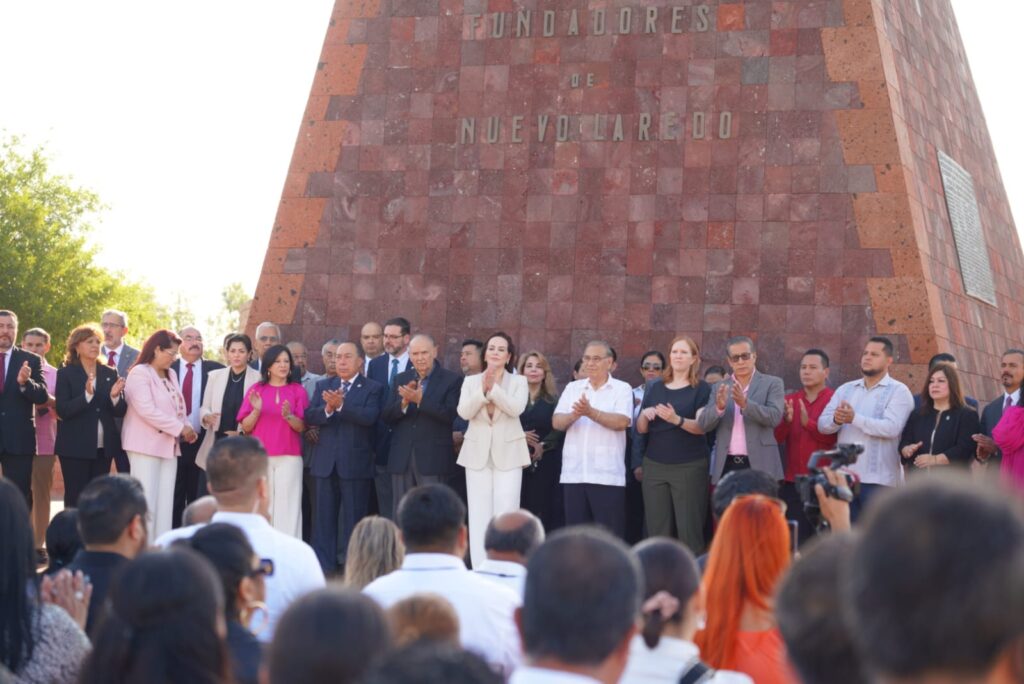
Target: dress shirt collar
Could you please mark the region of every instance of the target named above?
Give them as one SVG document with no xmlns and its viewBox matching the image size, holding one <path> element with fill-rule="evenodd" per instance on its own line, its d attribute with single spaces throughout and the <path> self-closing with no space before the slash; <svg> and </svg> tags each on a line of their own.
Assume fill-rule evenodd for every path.
<svg viewBox="0 0 1024 684">
<path fill-rule="evenodd" d="M 532 684 L 595 684 L 599 681 L 584 675 L 568 672 L 535 667 L 522 667 L 515 670 L 510 680 L 510 684 L 516 684 L 520 682 Z"/>
<path fill-rule="evenodd" d="M 102 352 L 104 358 L 108 357 L 110 352 L 115 352 L 115 361 L 119 361 L 123 350 L 125 345 L 123 341 L 118 347 L 114 348 L 109 348 L 105 345 L 103 345 Z"/>
<path fill-rule="evenodd" d="M 265 532 L 272 529 L 269 522 L 262 515 L 255 513 L 241 513 L 225 511 L 218 511 L 212 517 L 211 522 L 221 522 L 231 524 L 244 530 L 249 530 L 255 532 Z"/>
<path fill-rule="evenodd" d="M 480 566 L 476 571 L 480 574 L 511 578 L 518 577 L 525 577 L 527 572 L 526 567 L 516 562 L 487 559 Z"/>
<path fill-rule="evenodd" d="M 594 392 L 606 391 L 608 389 L 612 387 L 615 381 L 614 377 L 609 373 L 607 380 L 599 387 L 594 387 L 590 378 L 586 378 L 585 381 L 584 390 L 589 389 Z"/>
<path fill-rule="evenodd" d="M 855 385 L 863 388 L 868 391 L 869 391 L 875 387 L 882 387 L 887 386 L 892 383 L 892 377 L 886 372 L 877 383 L 872 388 L 868 388 L 865 380 L 863 376 L 854 382 Z"/>
<path fill-rule="evenodd" d="M 393 361 L 397 360 L 399 361 L 398 372 L 401 372 L 405 370 L 405 366 L 408 362 L 409 357 L 408 348 L 399 356 L 394 356 L 390 354 L 387 354 L 388 358 L 388 366 L 389 372 Z"/>
<path fill-rule="evenodd" d="M 441 553 L 407 553 L 402 564 L 401 570 L 406 571 L 468 571 L 463 560 L 451 554 Z"/>
<path fill-rule="evenodd" d="M 1004 394 L 1002 402 L 1005 407 L 1006 399 L 1008 396 L 1012 401 L 1012 405 L 1019 405 L 1021 393 L 1021 388 L 1018 388 L 1015 392 L 1007 394 L 1004 390 Z"/>
<path fill-rule="evenodd" d="M 743 386 L 745 392 L 748 391 L 757 373 L 756 367 L 748 379 L 747 383 Z M 728 376 L 735 384 L 740 384 L 734 373 L 730 373 Z"/>
</svg>

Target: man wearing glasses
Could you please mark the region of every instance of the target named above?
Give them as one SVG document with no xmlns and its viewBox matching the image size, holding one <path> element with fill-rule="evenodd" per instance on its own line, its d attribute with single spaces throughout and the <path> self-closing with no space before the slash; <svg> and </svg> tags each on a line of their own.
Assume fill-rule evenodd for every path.
<svg viewBox="0 0 1024 684">
<path fill-rule="evenodd" d="M 113 309 L 106 309 L 101 316 L 101 327 L 104 338 L 103 345 L 101 349 L 101 358 L 108 366 L 116 368 L 118 375 L 122 378 L 126 378 L 128 371 L 135 362 L 140 351 L 128 345 L 122 340 L 128 331 L 128 317 L 125 312 Z M 127 457 L 123 450 L 116 453 L 114 459 L 118 473 L 128 473 L 131 468 Z M 115 418 L 115 423 L 120 431 L 123 418 Z"/>
<path fill-rule="evenodd" d="M 625 465 L 626 434 L 634 411 L 632 390 L 627 383 L 612 378 L 610 374 L 613 361 L 611 347 L 604 341 L 593 341 L 588 343 L 583 354 L 579 380 L 569 383 L 560 397 L 553 416 L 553 428 L 566 432 L 563 450 L 563 461 L 560 481 L 563 485 L 567 525 L 596 523 L 604 526 L 623 539 L 626 529 L 626 494 Z"/>
<path fill-rule="evenodd" d="M 716 432 L 716 453 L 712 471 L 712 483 L 716 484 L 728 472 L 752 468 L 766 472 L 778 481 L 783 479 L 782 461 L 774 431 L 784 415 L 784 386 L 781 378 L 756 372 L 757 355 L 753 341 L 747 336 L 737 336 L 726 341 L 727 360 L 732 372 L 712 387 L 713 402 L 698 413 L 698 423 L 705 433 Z"/>
<path fill-rule="evenodd" d="M 383 327 L 383 344 L 384 352 L 366 365 L 368 378 L 384 385 L 389 389 L 385 396 L 393 389 L 396 377 L 412 367 L 408 349 L 410 341 L 411 323 L 403 317 L 395 317 L 386 321 Z M 391 436 L 391 426 L 380 419 L 377 424 L 376 443 L 376 464 L 375 487 L 380 515 L 393 520 L 396 501 L 393 501 L 392 480 L 387 468 Z"/>
</svg>

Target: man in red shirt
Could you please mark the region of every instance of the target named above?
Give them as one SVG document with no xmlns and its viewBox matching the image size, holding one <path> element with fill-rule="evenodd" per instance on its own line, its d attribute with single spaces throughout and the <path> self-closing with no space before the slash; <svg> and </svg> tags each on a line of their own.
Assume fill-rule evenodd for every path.
<svg viewBox="0 0 1024 684">
<path fill-rule="evenodd" d="M 779 444 L 784 446 L 784 482 L 780 488 L 780 496 L 787 504 L 787 517 L 798 522 L 800 543 L 810 537 L 814 533 L 805 515 L 795 484 L 796 476 L 808 474 L 807 463 L 812 451 L 834 448 L 838 436 L 819 433 L 817 426 L 818 419 L 835 391 L 826 385 L 829 374 L 829 356 L 821 349 L 809 349 L 802 357 L 800 367 L 800 378 L 802 389 L 786 396 L 783 419 L 775 429 L 775 437 Z"/>
</svg>

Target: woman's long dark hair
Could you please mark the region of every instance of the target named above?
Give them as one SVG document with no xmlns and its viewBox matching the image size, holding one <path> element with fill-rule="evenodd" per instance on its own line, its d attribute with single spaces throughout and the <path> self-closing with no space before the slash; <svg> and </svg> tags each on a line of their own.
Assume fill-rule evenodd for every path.
<svg viewBox="0 0 1024 684">
<path fill-rule="evenodd" d="M 278 344 L 271 347 L 263 354 L 260 367 L 261 381 L 264 384 L 269 384 L 270 380 L 270 367 L 274 364 L 281 353 L 286 353 L 289 361 L 289 375 L 285 382 L 291 382 L 292 373 L 295 368 L 294 359 L 290 350 L 284 345 Z"/>
<path fill-rule="evenodd" d="M 66 567 L 71 563 L 78 551 L 82 549 L 83 543 L 78 528 L 78 510 L 74 508 L 62 510 L 54 516 L 46 530 L 45 537 L 49 565 L 45 572 L 46 575 L 53 574 Z"/>
<path fill-rule="evenodd" d="M 240 607 L 237 600 L 239 587 L 243 579 L 251 575 L 255 553 L 245 534 L 236 526 L 225 523 L 212 523 L 201 528 L 184 544 L 207 559 L 219 575 L 224 593 L 226 619 L 236 622 L 240 620 Z"/>
<path fill-rule="evenodd" d="M 27 506 L 21 492 L 9 482 L 0 478 L 0 663 L 15 673 L 32 657 L 35 645 L 33 622 L 37 617 L 35 597 L 36 581 L 34 543 Z"/>
<path fill-rule="evenodd" d="M 179 336 L 172 331 L 165 329 L 160 329 L 149 336 L 142 347 L 134 365 L 150 364 L 155 358 L 158 349 L 169 349 L 175 346 L 179 346 L 182 342 Z"/>
<path fill-rule="evenodd" d="M 170 684 L 180 682 L 203 684 L 222 684 L 231 680 L 226 647 L 217 627 L 223 608 L 223 592 L 220 581 L 209 562 L 189 549 L 175 547 L 169 550 L 146 553 L 127 564 L 110 587 L 108 601 L 95 632 L 92 652 L 82 667 L 79 684 Z"/>
<path fill-rule="evenodd" d="M 487 370 L 486 350 L 491 340 L 495 338 L 499 338 L 506 341 L 509 355 L 509 359 L 505 366 L 505 370 L 511 373 L 515 371 L 515 364 L 517 359 L 516 354 L 516 349 L 511 337 L 506 332 L 498 331 L 488 337 L 482 351 L 482 365 L 484 370 Z"/>
<path fill-rule="evenodd" d="M 678 624 L 683 618 L 687 604 L 695 593 L 699 590 L 700 580 L 699 570 L 692 552 L 678 540 L 661 537 L 653 537 L 635 546 L 634 550 L 640 562 L 644 580 L 643 596 L 645 601 L 661 591 L 667 592 L 679 602 L 679 609 L 666 619 L 658 610 L 648 611 L 642 615 L 643 623 L 642 636 L 647 646 L 652 649 L 657 646 L 666 623 Z"/>
</svg>

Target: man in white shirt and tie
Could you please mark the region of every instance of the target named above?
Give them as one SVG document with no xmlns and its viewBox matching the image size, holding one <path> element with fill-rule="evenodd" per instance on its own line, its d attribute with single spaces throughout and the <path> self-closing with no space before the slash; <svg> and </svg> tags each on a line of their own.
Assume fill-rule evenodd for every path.
<svg viewBox="0 0 1024 684">
<path fill-rule="evenodd" d="M 529 563 L 523 605 L 515 614 L 528 666 L 518 669 L 510 679 L 510 684 L 615 684 L 621 678 L 628 660 L 631 640 L 636 632 L 641 598 L 641 573 L 637 559 L 623 543 L 602 530 L 591 528 L 567 528 L 556 533 L 534 553 Z"/>
<path fill-rule="evenodd" d="M 273 562 L 273 573 L 266 578 L 267 627 L 256 636 L 263 642 L 271 641 L 277 621 L 291 603 L 302 595 L 325 586 L 324 576 L 316 556 L 311 547 L 300 540 L 274 529 L 268 521 L 269 507 L 268 456 L 259 441 L 250 437 L 240 436 L 226 438 L 217 442 L 210 453 L 207 464 L 207 475 L 210 491 L 217 501 L 218 509 L 210 522 L 234 524 L 245 533 L 257 555 Z M 155 541 L 155 546 L 165 548 L 178 539 L 190 538 L 202 524 L 170 530 Z"/>
<path fill-rule="evenodd" d="M 406 547 L 406 555 L 401 568 L 372 582 L 363 591 L 386 609 L 395 603 L 414 594 L 425 592 L 438 594 L 450 602 L 459 618 L 461 645 L 479 655 L 507 678 L 520 661 L 520 649 L 513 616 L 521 601 L 516 593 L 468 570 L 464 560 L 468 544 L 465 507 L 453 491 L 443 484 L 428 484 L 411 489 L 400 502 L 396 516 Z"/>
<path fill-rule="evenodd" d="M 101 357 L 109 367 L 116 368 L 119 376 L 123 378 L 127 376 L 128 371 L 135 362 L 139 354 L 138 350 L 124 343 L 123 338 L 128 332 L 129 319 L 125 312 L 114 309 L 106 309 L 101 316 L 101 327 L 104 339 L 101 349 Z M 116 470 L 120 473 L 129 473 L 130 467 L 126 453 L 122 451 L 115 455 Z M 115 422 L 120 430 L 123 418 L 115 418 Z"/>
<path fill-rule="evenodd" d="M 486 530 L 484 545 L 487 559 L 474 571 L 483 577 L 514 590 L 521 597 L 523 593 L 528 559 L 544 541 L 545 533 L 540 520 L 532 513 L 522 508 L 495 516 L 489 523 Z"/>
</svg>

